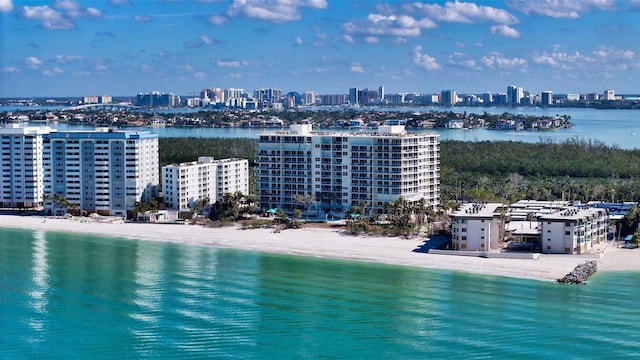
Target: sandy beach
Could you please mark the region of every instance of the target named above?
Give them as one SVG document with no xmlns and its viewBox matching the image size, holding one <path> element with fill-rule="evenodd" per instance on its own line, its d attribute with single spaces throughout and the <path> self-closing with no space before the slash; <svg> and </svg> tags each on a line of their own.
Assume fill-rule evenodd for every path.
<svg viewBox="0 0 640 360">
<path fill-rule="evenodd" d="M 146 223 L 124 223 L 116 224 L 31 216 L 26 217 L 4 215 L 0 217 L 0 227 L 6 227 L 74 233 L 91 234 L 129 239 L 177 243 L 273 253 L 372 262 L 394 265 L 460 271 L 472 273 L 551 281 L 561 278 L 586 260 L 598 260 L 598 271 L 640 271 L 640 249 L 625 249 L 602 245 L 602 256 L 558 255 L 540 255 L 539 259 L 507 259 L 428 254 L 413 251 L 425 243 L 423 238 L 410 239 L 382 237 L 347 236 L 337 230 L 327 229 L 307 228 L 275 232 L 271 229 L 260 229 L 242 230 L 236 227 L 214 228 L 207 228 L 197 225 Z"/>
</svg>

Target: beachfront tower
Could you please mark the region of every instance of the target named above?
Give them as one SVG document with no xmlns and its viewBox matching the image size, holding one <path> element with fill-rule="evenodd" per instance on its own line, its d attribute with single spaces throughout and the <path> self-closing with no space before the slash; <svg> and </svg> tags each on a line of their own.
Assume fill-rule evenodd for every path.
<svg viewBox="0 0 640 360">
<path fill-rule="evenodd" d="M 402 197 L 411 203 L 424 199 L 426 205 L 435 206 L 439 204 L 439 142 L 437 134 L 425 133 L 407 133 L 400 120 L 388 120 L 374 132 L 343 133 L 323 132 L 313 132 L 311 124 L 297 124 L 289 126 L 291 130 L 260 134 L 257 153 L 259 198 L 262 209 L 280 208 L 290 213 L 298 205 L 296 199 L 310 196 L 313 200 L 309 207 L 309 215 L 323 217 L 330 215 L 342 216 L 349 207 L 366 203 L 368 212 L 382 212 L 385 204 Z"/>
<path fill-rule="evenodd" d="M 9 124 L 5 127 L 0 128 L 1 157 L 0 170 L 2 177 L 0 184 L 0 208 L 32 208 L 42 206 L 43 198 L 44 171 L 42 150 L 43 146 L 43 137 L 51 132 L 50 127 L 20 127 L 16 124 Z"/>
<path fill-rule="evenodd" d="M 79 210 L 109 216 L 126 216 L 128 210 L 133 209 L 135 202 L 144 202 L 158 195 L 159 175 L 158 136 L 148 131 L 118 131 L 106 128 L 99 128 L 93 131 L 75 131 L 53 132 L 44 140 L 43 152 L 45 173 L 44 193 L 50 197 L 56 195 L 64 197 Z M 48 199 L 45 203 L 45 214 L 57 215 L 65 213 L 66 209 L 61 209 L 60 204 Z"/>
<path fill-rule="evenodd" d="M 168 208 L 186 211 L 191 209 L 194 204 L 201 200 L 208 198 L 211 204 L 222 198 L 223 194 L 239 192 L 247 196 L 249 189 L 249 171 L 248 160 L 233 158 L 216 160 L 212 157 L 199 157 L 197 161 L 162 166 L 163 201 Z"/>
</svg>

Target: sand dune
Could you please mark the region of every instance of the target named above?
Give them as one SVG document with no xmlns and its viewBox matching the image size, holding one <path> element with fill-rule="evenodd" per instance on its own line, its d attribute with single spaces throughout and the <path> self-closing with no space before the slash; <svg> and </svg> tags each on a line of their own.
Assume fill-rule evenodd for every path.
<svg viewBox="0 0 640 360">
<path fill-rule="evenodd" d="M 599 262 L 599 271 L 640 271 L 640 250 L 621 249 L 613 245 L 602 246 L 603 256 L 549 255 L 541 255 L 539 259 L 506 259 L 427 254 L 413 251 L 424 243 L 425 239 L 409 239 L 382 237 L 361 237 L 344 235 L 338 230 L 310 228 L 287 230 L 277 233 L 269 229 L 242 230 L 234 227 L 218 228 L 207 228 L 197 225 L 156 224 L 152 223 L 126 223 L 116 224 L 38 217 L 23 217 L 2 215 L 0 219 L 0 227 L 7 227 L 100 235 L 141 240 L 179 243 L 273 253 L 332 258 L 435 269 L 443 269 L 481 274 L 543 280 L 554 280 L 563 276 L 585 261 L 596 258 Z"/>
</svg>

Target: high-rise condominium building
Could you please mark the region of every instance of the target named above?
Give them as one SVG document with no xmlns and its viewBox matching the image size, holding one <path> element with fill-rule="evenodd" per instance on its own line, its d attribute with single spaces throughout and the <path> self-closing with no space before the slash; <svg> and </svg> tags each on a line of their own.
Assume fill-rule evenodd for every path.
<svg viewBox="0 0 640 360">
<path fill-rule="evenodd" d="M 2 178 L 0 184 L 0 207 L 30 208 L 40 206 L 43 201 L 44 168 L 43 163 L 43 138 L 50 133 L 51 129 L 47 127 L 20 127 L 16 124 L 11 124 L 0 129 L 1 156 L 0 171 Z"/>
<path fill-rule="evenodd" d="M 169 208 L 180 210 L 188 210 L 198 201 L 208 198 L 210 203 L 214 203 L 227 193 L 241 192 L 246 195 L 249 191 L 249 169 L 247 160 L 233 158 L 216 160 L 212 157 L 201 157 L 196 161 L 169 165 L 162 167 L 162 187 L 164 204 Z"/>
<path fill-rule="evenodd" d="M 116 131 L 105 128 L 100 128 L 93 131 L 76 131 L 52 132 L 44 139 L 43 154 L 43 162 L 45 171 L 44 192 L 49 198 L 45 203 L 45 213 L 57 215 L 65 213 L 66 209 L 62 208 L 59 203 L 50 199 L 55 195 L 64 197 L 80 211 L 115 216 L 126 216 L 128 210 L 131 210 L 136 202 L 143 202 L 157 195 L 159 182 L 158 135 L 147 131 Z"/>
<path fill-rule="evenodd" d="M 552 91 L 543 91 L 541 94 L 541 105 L 544 106 L 552 105 L 553 103 L 553 96 Z"/>
<path fill-rule="evenodd" d="M 454 106 L 457 102 L 457 94 L 455 90 L 442 90 L 441 95 L 441 102 L 443 106 Z"/>
<path fill-rule="evenodd" d="M 366 203 L 368 212 L 382 212 L 385 203 L 394 201 L 401 197 L 411 202 L 424 199 L 426 205 L 434 206 L 439 203 L 439 143 L 437 134 L 421 133 L 406 133 L 399 120 L 389 120 L 375 132 L 363 133 L 341 133 L 313 132 L 311 124 L 290 125 L 290 131 L 269 133 L 260 135 L 257 149 L 260 206 L 264 209 L 280 208 L 286 211 L 293 210 L 300 198 L 310 196 L 313 200 L 309 208 L 310 215 L 342 214 L 350 207 Z"/>
<path fill-rule="evenodd" d="M 615 100 L 615 91 L 612 89 L 606 89 L 604 92 L 604 100 L 607 101 L 611 101 Z"/>
<path fill-rule="evenodd" d="M 514 106 L 516 105 L 520 105 L 521 101 L 521 100 L 524 96 L 524 90 L 523 88 L 518 86 L 510 85 L 507 90 L 508 104 Z"/>
<path fill-rule="evenodd" d="M 315 105 L 316 103 L 316 98 L 317 96 L 315 92 L 309 91 L 304 93 L 304 105 Z"/>
</svg>

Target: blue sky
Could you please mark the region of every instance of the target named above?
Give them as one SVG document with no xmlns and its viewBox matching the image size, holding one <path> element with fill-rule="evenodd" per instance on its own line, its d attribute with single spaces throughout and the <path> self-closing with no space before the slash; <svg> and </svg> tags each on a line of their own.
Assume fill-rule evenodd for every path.
<svg viewBox="0 0 640 360">
<path fill-rule="evenodd" d="M 609 87 L 619 94 L 640 92 L 640 0 L 562 0 L 420 1 L 242 0 L 225 1 L 135 0 L 27 0 L 0 0 L 1 51 L 0 56 L 0 97 L 110 95 L 117 96 L 156 91 L 187 95 L 209 87 L 253 89 L 263 87 L 302 92 L 315 91 L 322 94 L 345 93 L 352 87 L 376 89 L 383 84 L 387 93 L 406 92 L 431 93 L 453 88 L 460 93 L 505 92 L 508 85 L 519 85 L 534 93 L 550 90 L 556 93 L 601 93 Z"/>
</svg>

